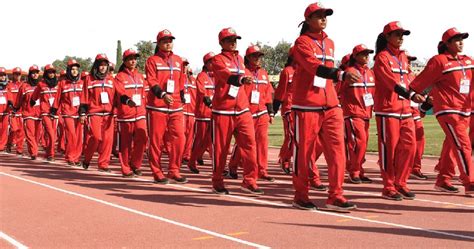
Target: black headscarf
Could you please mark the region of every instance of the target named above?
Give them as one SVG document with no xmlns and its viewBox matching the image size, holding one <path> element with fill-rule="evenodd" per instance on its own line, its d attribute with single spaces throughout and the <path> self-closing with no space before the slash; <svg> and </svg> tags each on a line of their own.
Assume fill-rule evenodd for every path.
<svg viewBox="0 0 474 249">
<path fill-rule="evenodd" d="M 32 74 L 31 70 L 28 74 L 27 82 L 32 86 L 36 86 L 37 85 L 39 81 L 39 76 L 38 79 L 34 79 L 32 78 Z"/>
<path fill-rule="evenodd" d="M 48 76 L 49 73 L 47 72 L 45 72 L 43 77 L 44 79 L 44 80 L 48 86 L 49 87 L 51 88 L 57 86 L 58 82 L 58 80 L 56 76 L 56 74 L 54 74 L 54 77 L 50 78 Z"/>
<path fill-rule="evenodd" d="M 102 61 L 107 61 L 105 60 L 95 60 L 91 69 L 90 74 L 97 80 L 103 80 L 107 76 L 108 70 L 104 73 L 102 73 L 99 71 L 99 67 Z"/>
<path fill-rule="evenodd" d="M 78 75 L 74 77 L 75 76 L 72 76 L 71 70 L 73 66 L 78 66 L 76 65 L 70 65 L 72 66 L 68 66 L 66 70 L 66 79 L 67 79 L 74 83 L 78 81 L 80 78 L 81 72 L 80 69 Z"/>
</svg>

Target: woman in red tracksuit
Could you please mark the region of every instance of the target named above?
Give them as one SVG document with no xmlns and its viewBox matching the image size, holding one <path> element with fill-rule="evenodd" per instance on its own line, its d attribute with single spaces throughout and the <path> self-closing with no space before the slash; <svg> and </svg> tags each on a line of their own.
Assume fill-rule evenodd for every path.
<svg viewBox="0 0 474 249">
<path fill-rule="evenodd" d="M 184 110 L 185 122 L 184 120 L 185 128 L 185 142 L 183 154 L 183 162 L 188 163 L 191 155 L 191 151 L 194 138 L 195 134 L 195 117 L 196 97 L 197 87 L 196 83 L 196 79 L 193 77 L 191 68 L 189 66 L 189 61 L 184 61 L 183 69 L 185 74 L 184 93 Z"/>
<path fill-rule="evenodd" d="M 167 30 L 163 30 L 158 33 L 157 38 L 157 50 L 155 54 L 147 59 L 146 66 L 146 70 L 147 80 L 149 84 L 150 90 L 147 96 L 147 113 L 149 137 L 150 144 L 149 151 L 149 160 L 155 182 L 161 184 L 166 184 L 169 182 L 168 178 L 177 183 L 186 183 L 187 179 L 180 175 L 180 170 L 185 140 L 184 133 L 184 117 L 183 112 L 185 75 L 182 71 L 182 59 L 172 52 L 174 36 Z M 169 165 L 167 177 L 164 176 L 161 165 L 161 158 L 164 141 L 169 141 Z"/>
<path fill-rule="evenodd" d="M 249 103 L 248 98 L 242 85 L 251 83 L 252 79 L 245 71 L 244 61 L 237 51 L 237 39 L 241 39 L 232 28 L 224 28 L 219 33 L 219 43 L 222 48 L 222 52 L 213 58 L 213 70 L 216 81 L 215 93 L 212 102 L 212 124 L 213 162 L 213 174 L 212 178 L 213 192 L 217 194 L 227 194 L 230 192 L 224 187 L 223 172 L 225 167 L 227 154 L 233 134 L 236 142 L 241 149 L 243 170 L 243 181 L 241 187 L 242 190 L 253 194 L 263 194 L 263 192 L 257 185 L 258 169 L 256 155 L 256 149 L 255 132 L 251 114 L 249 110 Z"/>
<path fill-rule="evenodd" d="M 36 160 L 38 153 L 38 144 L 40 133 L 41 122 L 40 115 L 40 105 L 39 100 L 35 101 L 33 106 L 30 105 L 30 101 L 33 93 L 39 82 L 39 73 L 40 71 L 37 65 L 34 65 L 29 68 L 28 78 L 27 83 L 22 84 L 19 90 L 16 101 L 15 110 L 21 110 L 23 121 L 23 127 L 25 134 L 28 151 L 32 160 Z"/>
<path fill-rule="evenodd" d="M 332 209 L 355 209 L 355 205 L 346 200 L 343 196 L 342 186 L 344 178 L 345 157 L 344 148 L 344 124 L 342 112 L 332 80 L 346 80 L 350 82 L 356 82 L 360 78 L 356 75 L 334 68 L 334 44 L 324 31 L 326 27 L 327 16 L 332 15 L 333 10 L 324 8 L 320 3 L 314 3 L 307 7 L 304 14 L 305 20 L 299 37 L 295 42 L 294 60 L 298 64 L 293 80 L 293 93 L 292 114 L 294 119 L 295 135 L 293 181 L 295 192 L 293 206 L 300 209 L 313 210 L 317 208 L 309 199 L 308 193 L 309 189 L 309 172 L 316 141 L 321 133 L 325 157 L 328 165 L 329 197 L 326 203 L 326 207 Z"/>
<path fill-rule="evenodd" d="M 11 109 L 10 118 L 10 133 L 8 138 L 8 142 L 6 150 L 7 152 L 11 152 L 11 148 L 14 144 L 16 148 L 16 155 L 23 155 L 23 149 L 25 137 L 23 126 L 23 118 L 21 117 L 21 113 L 17 113 L 14 109 Z M 7 85 L 8 91 L 11 95 L 11 99 L 13 106 L 17 106 L 17 97 L 20 87 L 25 83 L 21 81 L 21 72 L 22 74 L 21 68 L 15 67 L 12 71 L 12 81 Z"/>
<path fill-rule="evenodd" d="M 269 123 L 272 123 L 274 115 L 272 101 L 273 87 L 269 81 L 268 75 L 265 69 L 261 68 L 263 54 L 258 46 L 252 45 L 247 48 L 245 58 L 244 58 L 247 74 L 252 76 L 252 84 L 245 85 L 244 88 L 250 104 L 250 111 L 252 115 L 255 133 L 258 171 L 258 178 L 264 180 L 272 182 L 276 179 L 268 175 L 268 131 Z M 242 160 L 240 147 L 237 144 L 234 149 L 234 152 L 229 163 L 229 175 L 233 178 L 237 178 L 237 169 Z"/>
<path fill-rule="evenodd" d="M 295 66 L 293 62 L 293 52 L 294 48 L 291 47 L 288 54 L 288 58 L 284 68 L 281 72 L 280 75 L 279 83 L 275 91 L 274 99 L 273 104 L 274 113 L 277 113 L 281 104 L 281 114 L 283 122 L 284 134 L 284 138 L 283 143 L 280 149 L 279 156 L 279 162 L 282 169 L 285 174 L 290 174 L 290 165 L 292 154 L 293 143 L 292 139 L 293 133 L 291 127 L 292 122 L 291 115 L 291 95 L 292 83 L 293 79 L 293 75 L 295 71 Z"/>
<path fill-rule="evenodd" d="M 415 126 L 409 99 L 420 101 L 424 101 L 424 97 L 418 94 L 414 95 L 407 91 L 409 82 L 407 76 L 409 63 L 406 54 L 400 48 L 403 42 L 403 35 L 410 35 L 410 31 L 403 29 L 399 22 L 394 21 L 385 25 L 383 31 L 378 37 L 376 45 L 376 50 L 374 70 L 376 81 L 376 86 L 374 100 L 374 106 L 376 117 L 378 136 L 379 158 L 381 171 L 384 187 L 382 193 L 382 198 L 399 201 L 403 199 L 414 199 L 415 195 L 407 186 L 407 181 L 409 177 L 413 163 L 416 147 Z"/>
<path fill-rule="evenodd" d="M 51 110 L 55 101 L 56 96 L 58 87 L 58 80 L 56 74 L 56 69 L 51 64 L 45 65 L 43 79 L 38 85 L 32 95 L 30 101 L 30 105 L 33 107 L 38 99 L 40 102 L 40 114 L 42 122 L 44 129 L 45 141 L 45 145 L 46 161 L 54 161 L 56 140 L 57 135 L 58 117 L 55 113 L 52 115 Z"/>
<path fill-rule="evenodd" d="M 65 159 L 68 166 L 80 166 L 80 157 L 82 153 L 83 135 L 83 126 L 80 122 L 79 117 L 79 111 L 80 101 L 83 90 L 83 80 L 80 79 L 80 65 L 75 59 L 70 59 L 67 64 L 66 76 L 65 76 L 64 80 L 60 81 L 58 87 L 53 107 L 50 114 L 55 115 L 58 110 L 64 122 L 64 135 L 67 142 L 65 150 Z"/>
<path fill-rule="evenodd" d="M 147 138 L 147 134 L 145 100 L 146 95 L 145 91 L 146 83 L 143 76 L 136 67 L 139 54 L 131 49 L 124 51 L 122 59 L 123 63 L 120 67 L 119 71 L 115 78 L 116 87 L 117 105 L 117 119 L 119 135 L 119 158 L 121 165 L 122 173 L 124 177 L 132 177 L 135 175 L 142 175 L 141 168 L 144 153 L 146 148 Z"/>
<path fill-rule="evenodd" d="M 10 99 L 11 99 L 10 93 L 8 92 L 7 83 L 8 83 L 7 79 L 6 70 L 4 67 L 0 67 L 0 152 L 4 152 L 8 139 L 9 117 L 9 108 L 13 105 Z"/>
<path fill-rule="evenodd" d="M 211 109 L 211 104 L 214 94 L 215 84 L 215 80 L 212 72 L 213 68 L 212 60 L 215 55 L 212 51 L 203 56 L 204 65 L 201 72 L 198 74 L 196 83 L 197 87 L 195 114 L 195 135 L 192 147 L 191 157 L 188 163 L 188 167 L 192 173 L 198 174 L 199 170 L 196 165 L 196 161 L 202 165 L 202 156 L 207 149 L 212 155 L 211 144 L 211 118 L 212 114 Z"/>
<path fill-rule="evenodd" d="M 97 54 L 89 76 L 87 76 L 84 82 L 79 111 L 81 124 L 83 124 L 87 121 L 87 127 L 86 146 L 84 149 L 84 160 L 82 164 L 84 169 L 88 169 L 91 159 L 97 150 L 99 154 L 98 161 L 98 170 L 104 172 L 110 172 L 109 166 L 112 149 L 114 127 L 113 110 L 113 106 L 115 99 L 115 89 L 114 78 L 108 73 L 109 61 L 105 54 Z"/>
<path fill-rule="evenodd" d="M 375 89 L 374 74 L 372 70 L 368 67 L 369 55 L 375 51 L 368 49 L 365 45 L 361 44 L 354 47 L 348 67 L 345 71 L 359 75 L 361 80 L 355 83 L 342 82 L 339 90 L 345 123 L 345 130 L 348 146 L 348 161 L 350 162 L 347 166 L 347 170 L 349 174 L 349 181 L 355 184 L 366 183 L 370 183 L 373 181 L 366 176 L 362 166 L 364 159 L 368 143 L 370 119 L 372 118 L 373 98 Z"/>
<path fill-rule="evenodd" d="M 463 51 L 463 40 L 468 37 L 468 33 L 461 33 L 455 28 L 451 28 L 444 32 L 442 38 L 443 45 L 440 48 L 440 53 L 429 60 L 425 68 L 413 81 L 410 87 L 415 92 L 420 93 L 429 86 L 433 87 L 430 94 L 433 98 L 433 105 L 434 113 L 441 127 L 446 135 L 444 146 L 449 146 L 453 156 L 459 168 L 460 174 L 460 178 L 465 188 L 465 194 L 469 196 L 474 195 L 474 170 L 472 156 L 472 145 L 470 140 L 468 131 L 470 124 L 471 104 L 471 100 L 473 89 L 473 59 L 467 56 L 459 54 Z M 453 164 L 441 164 L 435 188 L 447 192 L 456 192 L 450 182 L 452 169 Z"/>
</svg>

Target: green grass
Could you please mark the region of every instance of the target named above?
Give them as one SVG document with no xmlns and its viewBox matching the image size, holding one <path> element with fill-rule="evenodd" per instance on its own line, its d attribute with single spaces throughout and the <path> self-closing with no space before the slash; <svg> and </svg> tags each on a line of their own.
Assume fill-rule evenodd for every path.
<svg viewBox="0 0 474 249">
<path fill-rule="evenodd" d="M 423 118 L 423 122 L 425 131 L 425 138 L 426 142 L 425 147 L 425 154 L 438 156 L 440 154 L 443 141 L 445 137 L 444 133 L 440 127 L 435 117 L 431 115 L 429 115 Z M 273 124 L 270 125 L 269 130 L 269 145 L 274 146 L 280 147 L 283 141 L 283 126 L 281 117 L 275 117 Z M 376 131 L 375 118 L 372 118 L 371 121 L 369 133 L 369 141 L 368 150 L 373 152 L 377 151 L 377 135 Z"/>
</svg>

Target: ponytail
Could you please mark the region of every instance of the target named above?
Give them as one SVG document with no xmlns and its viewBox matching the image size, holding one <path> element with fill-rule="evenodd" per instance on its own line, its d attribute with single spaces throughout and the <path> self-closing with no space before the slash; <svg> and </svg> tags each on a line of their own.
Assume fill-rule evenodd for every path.
<svg viewBox="0 0 474 249">
<path fill-rule="evenodd" d="M 244 63 L 245 67 L 249 67 L 249 64 L 250 62 L 247 57 L 248 56 L 244 56 Z"/>
<path fill-rule="evenodd" d="M 119 68 L 118 72 L 123 72 L 124 71 L 126 67 L 125 68 L 125 63 L 122 63 Z"/>
<path fill-rule="evenodd" d="M 438 44 L 437 48 L 438 50 L 438 54 L 443 54 L 447 51 L 447 47 L 445 43 L 441 41 Z"/>
<path fill-rule="evenodd" d="M 387 48 L 388 42 L 384 34 L 382 33 L 380 33 L 377 38 L 376 45 L 376 49 L 374 58 L 382 51 Z"/>
<path fill-rule="evenodd" d="M 345 70 L 345 68 L 349 67 L 353 67 L 356 63 L 355 57 L 351 55 L 349 60 L 347 64 L 346 65 L 342 65 L 342 64 L 340 65 L 344 67 L 344 69 L 342 68 L 340 69 Z"/>
<path fill-rule="evenodd" d="M 300 36 L 307 32 L 309 30 L 309 26 L 304 20 L 302 23 L 302 27 L 300 32 Z"/>
<path fill-rule="evenodd" d="M 288 56 L 287 61 L 285 65 L 285 67 L 292 65 L 293 61 L 293 57 L 292 56 Z"/>
</svg>

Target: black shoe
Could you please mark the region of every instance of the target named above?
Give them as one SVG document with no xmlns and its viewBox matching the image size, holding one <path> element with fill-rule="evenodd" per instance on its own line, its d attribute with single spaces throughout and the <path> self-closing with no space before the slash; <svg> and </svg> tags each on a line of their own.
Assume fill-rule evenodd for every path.
<svg viewBox="0 0 474 249">
<path fill-rule="evenodd" d="M 142 176 L 142 171 L 139 169 L 132 169 L 133 173 L 134 174 L 138 176 Z"/>
<path fill-rule="evenodd" d="M 154 183 L 161 184 L 165 185 L 169 183 L 169 179 L 167 178 L 154 178 Z"/>
<path fill-rule="evenodd" d="M 438 185 L 435 185 L 435 189 L 440 191 L 443 192 L 454 193 L 458 193 L 459 191 L 459 189 L 451 185 L 445 184 L 441 185 L 442 186 Z"/>
<path fill-rule="evenodd" d="M 108 173 L 112 172 L 111 171 L 109 168 L 99 168 L 98 171 Z"/>
<path fill-rule="evenodd" d="M 264 191 L 258 188 L 259 187 L 255 188 L 252 186 L 248 186 L 242 185 L 241 188 L 241 190 L 245 191 L 245 192 L 257 195 L 263 195 L 264 193 Z"/>
<path fill-rule="evenodd" d="M 390 200 L 398 201 L 402 201 L 403 198 L 401 194 L 395 191 L 391 191 L 387 192 L 388 191 L 383 191 L 382 196 L 382 198 Z"/>
<path fill-rule="evenodd" d="M 268 175 L 263 175 L 259 177 L 259 179 L 264 180 L 270 182 L 274 182 L 275 180 L 275 178 Z"/>
<path fill-rule="evenodd" d="M 293 200 L 292 206 L 299 209 L 306 210 L 315 210 L 318 208 L 311 202 L 294 201 Z"/>
<path fill-rule="evenodd" d="M 168 178 L 173 181 L 175 183 L 179 184 L 183 184 L 188 182 L 187 178 L 183 177 L 178 177 L 175 176 Z"/>
<path fill-rule="evenodd" d="M 470 184 L 472 185 L 470 185 L 466 187 L 465 188 L 465 196 L 472 197 L 474 197 L 474 185 Z"/>
<path fill-rule="evenodd" d="M 228 177 L 226 178 L 233 179 L 238 179 L 238 175 L 237 172 L 235 172 L 229 171 L 226 176 Z"/>
<path fill-rule="evenodd" d="M 5 150 L 7 153 L 11 153 L 11 145 L 7 145 L 7 146 Z"/>
<path fill-rule="evenodd" d="M 182 162 L 182 164 L 188 164 L 189 160 L 190 159 L 184 159 L 183 157 Z"/>
<path fill-rule="evenodd" d="M 289 166 L 289 163 L 287 162 L 280 162 L 280 166 L 282 170 L 286 175 L 290 175 L 291 173 Z"/>
<path fill-rule="evenodd" d="M 229 172 L 230 171 L 224 170 L 222 174 L 223 176 L 227 176 Z"/>
<path fill-rule="evenodd" d="M 336 210 L 347 210 L 356 209 L 357 207 L 356 205 L 348 201 L 343 201 L 339 199 L 336 199 L 333 203 L 329 204 L 326 204 L 326 208 Z"/>
<path fill-rule="evenodd" d="M 68 167 L 72 167 L 76 165 L 75 163 L 71 161 L 67 161 L 66 167 L 67 166 Z"/>
<path fill-rule="evenodd" d="M 200 173 L 199 169 L 197 167 L 193 167 L 189 166 L 188 167 L 191 172 L 191 173 L 198 174 Z"/>
<path fill-rule="evenodd" d="M 418 170 L 414 170 L 416 171 L 412 171 L 410 175 L 413 178 L 420 180 L 426 180 L 429 178 L 420 171 Z"/>
<path fill-rule="evenodd" d="M 31 160 L 36 160 L 36 156 L 31 156 Z"/>
<path fill-rule="evenodd" d="M 83 168 L 83 169 L 87 170 L 89 167 L 89 163 L 86 163 L 84 160 L 81 164 L 81 165 Z"/>
<path fill-rule="evenodd" d="M 354 184 L 361 184 L 362 182 L 361 178 L 359 177 L 352 177 L 349 175 L 348 177 L 350 182 Z"/>
<path fill-rule="evenodd" d="M 322 192 L 327 191 L 327 187 L 325 185 L 321 184 L 318 185 L 314 183 L 311 183 L 310 185 L 310 189 L 317 190 L 315 191 L 320 191 Z"/>
<path fill-rule="evenodd" d="M 374 181 L 369 178 L 365 176 L 361 176 L 360 179 L 362 183 L 374 183 L 372 182 Z"/>
<path fill-rule="evenodd" d="M 46 160 L 46 161 L 51 162 L 55 161 L 53 160 L 55 159 L 51 156 L 48 156 Z"/>
<path fill-rule="evenodd" d="M 204 163 L 203 159 L 198 159 L 197 162 L 197 164 L 201 166 L 205 164 Z"/>
<path fill-rule="evenodd" d="M 406 188 L 400 188 L 396 190 L 401 194 L 403 199 L 411 200 L 415 199 L 415 197 L 416 195 L 411 191 Z"/>
<path fill-rule="evenodd" d="M 127 173 L 129 174 L 122 174 L 123 178 L 133 178 L 134 177 L 134 173 L 132 172 Z"/>
<path fill-rule="evenodd" d="M 229 193 L 229 192 L 225 187 L 219 188 L 217 188 L 213 187 L 212 189 L 213 193 L 220 195 L 228 195 Z"/>
</svg>

